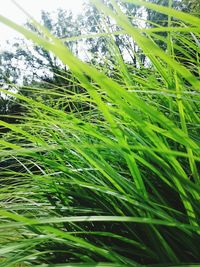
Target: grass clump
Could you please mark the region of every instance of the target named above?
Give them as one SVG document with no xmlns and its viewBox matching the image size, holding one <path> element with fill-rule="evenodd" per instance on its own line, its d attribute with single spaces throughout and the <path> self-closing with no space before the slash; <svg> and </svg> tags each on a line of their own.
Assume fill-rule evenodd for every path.
<svg viewBox="0 0 200 267">
<path fill-rule="evenodd" d="M 1 194 L 0 255 L 3 260 L 0 266 L 4 267 L 22 263 L 28 266 L 127 266 L 160 264 L 165 265 L 175 265 L 199 263 L 200 248 L 199 203 L 200 182 L 198 169 L 200 160 L 199 137 L 199 47 L 198 43 L 200 19 L 174 9 L 142 1 L 126 0 L 119 4 L 111 0 L 112 8 L 100 1 L 93 1 L 103 18 L 113 18 L 124 34 L 131 37 L 142 53 L 148 57 L 148 65 L 137 62 L 136 66 L 127 63 L 117 49 L 110 31 L 104 32 L 114 64 L 111 69 L 93 65 L 82 61 L 73 55 L 61 40 L 57 39 L 39 24 L 33 22 L 42 34 L 37 34 L 26 29 L 1 16 L 0 21 L 13 28 L 35 43 L 55 54 L 71 71 L 71 80 L 76 80 L 74 93 L 53 86 L 50 90 L 43 88 L 41 92 L 35 88 L 31 89 L 33 97 L 0 89 L 3 93 L 16 98 L 26 107 L 27 113 L 19 119 L 17 124 L 0 121 L 1 127 L 9 130 L 1 140 Z M 143 29 L 132 26 L 128 16 L 123 11 L 122 4 L 125 2 L 136 4 L 164 14 L 175 19 L 173 24 L 169 18 L 167 26 Z M 167 33 L 167 39 L 158 34 L 160 31 Z M 51 101 L 45 101 L 43 95 L 48 95 Z M 34 98 L 35 92 L 42 98 Z M 78 92 L 77 88 L 82 88 L 82 93 Z M 66 111 L 63 107 L 71 107 Z M 189 68 L 185 62 L 190 62 Z"/>
</svg>

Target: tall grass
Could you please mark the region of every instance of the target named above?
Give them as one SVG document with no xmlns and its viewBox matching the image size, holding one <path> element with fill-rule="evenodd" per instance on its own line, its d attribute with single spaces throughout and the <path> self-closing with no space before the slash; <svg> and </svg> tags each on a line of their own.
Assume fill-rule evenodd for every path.
<svg viewBox="0 0 200 267">
<path fill-rule="evenodd" d="M 168 265 L 194 264 L 200 262 L 200 204 L 199 200 L 200 184 L 198 167 L 200 162 L 199 135 L 199 86 L 199 44 L 200 20 L 188 14 L 165 7 L 142 1 L 131 0 L 121 1 L 133 3 L 165 14 L 169 17 L 167 27 L 157 27 L 146 29 L 134 28 L 118 4 L 111 0 L 113 8 L 108 7 L 100 1 L 92 1 L 102 16 L 109 16 L 114 19 L 124 34 L 130 35 L 150 61 L 149 66 L 130 66 L 123 59 L 113 41 L 113 35 L 110 31 L 101 34 L 107 38 L 110 52 L 116 62 L 114 79 L 108 76 L 108 70 L 84 62 L 74 56 L 63 43 L 34 21 L 42 35 L 38 35 L 0 15 L 0 21 L 21 33 L 30 40 L 55 54 L 71 71 L 71 81 L 74 81 L 74 92 L 69 92 L 68 87 L 63 93 L 56 87 L 50 90 L 46 89 L 31 88 L 32 96 L 28 97 L 19 92 L 15 93 L 0 89 L 3 93 L 16 98 L 27 108 L 26 115 L 18 118 L 18 124 L 11 124 L 1 121 L 0 125 L 10 131 L 0 140 L 1 146 L 1 198 L 0 251 L 1 261 L 0 266 L 6 267 L 21 263 L 27 266 L 131 266 L 153 264 Z M 158 32 L 167 32 L 168 38 L 163 38 Z M 84 89 L 84 93 L 77 93 L 77 87 Z M 68 112 L 60 107 L 71 107 Z M 156 41 L 162 42 L 164 46 L 158 46 Z M 177 20 L 173 26 L 172 18 Z M 51 101 L 47 101 L 48 95 Z M 180 51 L 181 57 L 177 56 Z"/>
</svg>

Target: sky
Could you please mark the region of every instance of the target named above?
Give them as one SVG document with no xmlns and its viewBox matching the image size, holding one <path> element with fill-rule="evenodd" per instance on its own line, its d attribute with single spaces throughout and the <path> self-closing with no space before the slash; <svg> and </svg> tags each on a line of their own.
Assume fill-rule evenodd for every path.
<svg viewBox="0 0 200 267">
<path fill-rule="evenodd" d="M 15 0 L 18 4 L 32 16 L 37 20 L 39 20 L 40 16 L 41 10 L 52 12 L 59 8 L 67 9 L 68 10 L 70 9 L 75 14 L 81 13 L 83 6 L 84 0 Z M 14 4 L 12 0 L 1 0 L 0 3 L 0 15 L 2 15 L 12 20 L 17 23 L 22 24 L 26 22 L 27 18 L 25 14 Z M 15 37 L 19 37 L 19 34 L 18 34 L 13 30 L 6 26 L 4 26 L 0 21 L 0 46 L 5 46 L 5 41 L 9 39 L 13 39 Z"/>
</svg>

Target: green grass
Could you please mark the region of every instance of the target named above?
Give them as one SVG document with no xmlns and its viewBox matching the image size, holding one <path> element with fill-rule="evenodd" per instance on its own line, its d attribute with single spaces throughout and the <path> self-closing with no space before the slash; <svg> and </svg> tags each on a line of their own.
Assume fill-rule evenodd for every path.
<svg viewBox="0 0 200 267">
<path fill-rule="evenodd" d="M 11 267 L 21 263 L 30 266 L 112 266 L 167 265 L 171 266 L 200 264 L 200 204 L 199 199 L 200 185 L 199 168 L 200 164 L 199 113 L 200 107 L 199 90 L 200 86 L 198 57 L 200 49 L 198 45 L 200 19 L 175 10 L 141 1 L 125 1 L 141 5 L 168 15 L 168 26 L 161 31 L 169 33 L 166 39 L 154 31 L 143 31 L 133 27 L 127 17 L 113 0 L 114 11 L 98 1 L 93 1 L 101 13 L 103 19 L 105 14 L 113 18 L 126 34 L 132 37 L 151 63 L 149 67 L 134 67 L 124 61 L 113 41 L 113 36 L 109 31 L 105 33 L 110 53 L 115 60 L 114 75 L 109 77 L 107 67 L 101 68 L 82 61 L 74 56 L 61 41 L 57 39 L 40 25 L 34 22 L 43 34 L 38 35 L 1 16 L 0 21 L 21 33 L 27 38 L 55 54 L 72 71 L 71 80 L 77 80 L 75 87 L 85 88 L 85 93 L 69 93 L 68 88 L 64 93 L 60 93 L 59 88 L 45 89 L 41 92 L 36 88 L 31 88 L 32 96 L 28 97 L 19 92 L 15 93 L 6 91 L 2 87 L 1 92 L 14 96 L 27 108 L 28 112 L 20 118 L 18 124 L 10 124 L 0 120 L 0 125 L 11 130 L 0 140 L 0 155 L 2 159 L 0 196 L 1 202 L 0 244 L 1 267 Z M 77 102 L 79 107 L 75 106 L 68 112 L 59 107 Z M 167 52 L 156 44 L 158 40 L 167 46 Z M 172 18 L 176 18 L 176 24 L 173 30 Z M 85 105 L 89 107 L 85 112 L 80 107 Z M 183 60 L 192 64 L 186 67 Z M 181 52 L 181 58 L 176 55 Z"/>
</svg>

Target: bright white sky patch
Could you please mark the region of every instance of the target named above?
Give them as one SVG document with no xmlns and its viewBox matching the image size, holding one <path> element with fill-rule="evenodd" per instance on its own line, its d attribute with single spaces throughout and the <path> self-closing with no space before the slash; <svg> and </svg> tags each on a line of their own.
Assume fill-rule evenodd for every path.
<svg viewBox="0 0 200 267">
<path fill-rule="evenodd" d="M 87 1 L 84 0 L 17 0 L 16 2 L 32 16 L 37 20 L 41 20 L 40 19 L 41 10 L 52 12 L 59 8 L 61 8 L 67 10 L 71 10 L 75 14 L 81 13 L 81 12 L 83 8 L 83 3 Z M 0 3 L 0 15 L 2 15 L 12 20 L 17 23 L 22 24 L 26 22 L 27 18 L 25 14 L 11 1 L 13 0 L 1 0 Z M 6 40 L 19 36 L 15 31 L 6 26 L 4 26 L 0 21 L 0 45 L 4 45 Z"/>
</svg>

